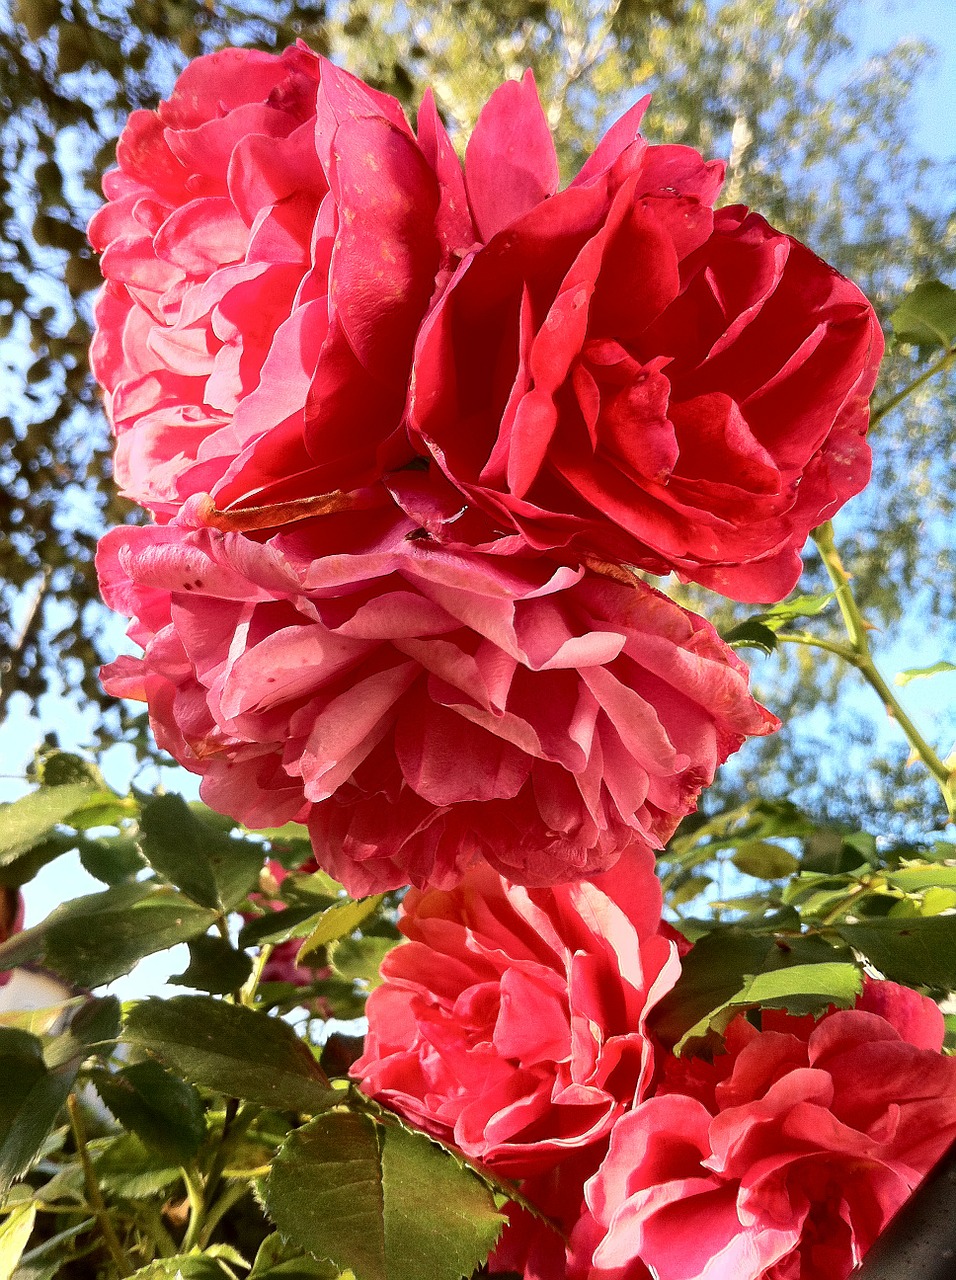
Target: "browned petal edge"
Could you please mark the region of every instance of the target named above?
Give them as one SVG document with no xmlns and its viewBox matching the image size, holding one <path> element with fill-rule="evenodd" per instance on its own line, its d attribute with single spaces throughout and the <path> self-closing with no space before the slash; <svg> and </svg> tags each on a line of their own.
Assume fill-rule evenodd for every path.
<svg viewBox="0 0 956 1280">
<path fill-rule="evenodd" d="M 247 532 L 278 527 L 303 520 L 353 509 L 359 505 L 356 494 L 337 490 L 325 494 L 268 505 L 219 510 L 210 495 L 203 495 L 198 504 L 196 514 L 204 525 L 225 532 Z"/>
</svg>

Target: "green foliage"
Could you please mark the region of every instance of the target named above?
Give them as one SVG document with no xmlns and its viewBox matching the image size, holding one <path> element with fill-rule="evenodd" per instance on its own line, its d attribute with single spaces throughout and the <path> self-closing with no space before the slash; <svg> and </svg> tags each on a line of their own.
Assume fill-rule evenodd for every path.
<svg viewBox="0 0 956 1280">
<path fill-rule="evenodd" d="M 393 1122 L 386 1126 L 365 1115 L 334 1110 L 293 1133 L 279 1152 L 262 1192 L 266 1210 L 283 1234 L 319 1258 L 328 1258 L 341 1269 L 349 1268 L 357 1280 L 419 1280 L 423 1276 L 452 1280 L 468 1277 L 493 1246 L 503 1222 L 488 1188 L 474 1173 L 421 1134 L 413 1134 Z"/>
<path fill-rule="evenodd" d="M 918 284 L 891 315 L 890 320 L 896 338 L 901 342 L 917 346 L 922 354 L 938 349 L 948 350 L 956 344 L 956 291 L 939 280 L 931 280 Z"/>
<path fill-rule="evenodd" d="M 215 920 L 215 912 L 199 907 L 181 894 L 150 881 L 120 884 L 59 906 L 44 923 L 11 939 L 0 947 L 0 966 L 9 967 L 37 961 L 72 983 L 93 987 L 107 983 L 129 972 L 140 959 L 203 934 Z"/>
<path fill-rule="evenodd" d="M 200 814 L 177 795 L 161 795 L 150 799 L 143 807 L 140 819 L 142 853 L 148 862 L 160 876 L 202 906 L 220 911 L 234 909 L 246 896 L 255 883 L 264 860 L 264 848 L 248 840 L 235 839 L 222 830 L 223 821 L 202 806 L 198 806 Z M 226 821 L 227 829 L 234 825 Z"/>
<path fill-rule="evenodd" d="M 383 894 L 356 901 L 350 900 L 335 904 L 322 913 L 314 927 L 304 940 L 298 953 L 303 960 L 318 949 L 353 932 L 370 916 L 374 913 L 383 900 Z"/>
<path fill-rule="evenodd" d="M 205 1113 L 199 1093 L 185 1081 L 167 1071 L 154 1060 L 147 1059 L 111 1073 L 104 1072 L 94 1079 L 100 1097 L 121 1125 L 140 1139 L 145 1146 L 174 1166 L 188 1163 L 196 1154 L 206 1134 Z"/>
<path fill-rule="evenodd" d="M 200 996 L 178 996 L 168 1000 L 150 1000 L 135 1006 L 128 1014 L 123 1033 L 125 1042 L 155 1054 L 189 1080 L 217 1092 L 268 1106 L 316 1113 L 335 1103 L 337 1097 L 309 1049 L 286 1023 L 257 1011 Z"/>
<path fill-rule="evenodd" d="M 30 1238 L 36 1218 L 36 1206 L 32 1203 L 28 1202 L 15 1207 L 0 1226 L 0 1277 L 12 1277 Z"/>
</svg>

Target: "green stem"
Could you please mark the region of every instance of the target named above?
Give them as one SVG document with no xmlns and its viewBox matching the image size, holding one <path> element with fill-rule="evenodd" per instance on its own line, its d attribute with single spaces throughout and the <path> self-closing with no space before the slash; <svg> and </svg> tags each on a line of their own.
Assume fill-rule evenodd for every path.
<svg viewBox="0 0 956 1280">
<path fill-rule="evenodd" d="M 840 898 L 836 905 L 820 920 L 819 925 L 821 929 L 830 926 L 846 913 L 848 907 L 860 897 L 871 892 L 873 888 L 873 882 L 868 880 L 855 885 L 845 896 Z"/>
<path fill-rule="evenodd" d="M 223 1216 L 249 1192 L 250 1177 L 245 1177 L 227 1186 L 219 1197 L 211 1206 L 206 1217 L 205 1224 L 199 1236 L 198 1242 L 201 1249 L 205 1249 L 208 1245 L 215 1230 Z"/>
<path fill-rule="evenodd" d="M 855 664 L 855 653 L 850 647 L 840 642 L 817 637 L 807 632 L 792 633 L 780 631 L 776 633 L 776 639 L 781 642 L 790 643 L 821 649 L 836 655 L 848 662 Z"/>
<path fill-rule="evenodd" d="M 248 1007 L 255 1007 L 256 995 L 266 965 L 273 951 L 273 945 L 267 943 L 262 946 L 254 964 L 253 970 L 239 993 L 239 1002 Z"/>
<path fill-rule="evenodd" d="M 210 1204 L 217 1193 L 224 1169 L 235 1146 L 242 1138 L 259 1113 L 260 1107 L 248 1104 L 239 1108 L 234 1099 L 229 1099 L 221 1136 L 217 1149 L 210 1165 L 205 1187 L 205 1203 Z"/>
<path fill-rule="evenodd" d="M 201 1177 L 196 1169 L 183 1166 L 180 1171 L 186 1190 L 190 1208 L 189 1218 L 186 1232 L 180 1245 L 181 1253 L 188 1253 L 197 1245 L 203 1225 L 205 1210 L 205 1196 Z"/>
<path fill-rule="evenodd" d="M 812 534 L 832 582 L 850 643 L 849 647 L 816 641 L 817 646 L 839 654 L 854 666 L 880 697 L 889 716 L 899 724 L 913 750 L 939 782 L 950 817 L 956 816 L 956 773 L 947 766 L 917 728 L 875 665 L 868 639 L 868 626 L 859 609 L 850 585 L 850 576 L 843 565 L 834 542 L 832 524 L 828 521 Z"/>
<path fill-rule="evenodd" d="M 71 1093 L 67 1099 L 67 1107 L 75 1145 L 83 1170 L 88 1201 L 107 1248 L 120 1275 L 124 1277 L 132 1276 L 134 1270 L 116 1234 L 105 1202 L 101 1193 L 95 1169 L 88 1151 L 85 1126 L 79 1103 L 75 1095 Z"/>
<path fill-rule="evenodd" d="M 898 406 L 916 390 L 939 372 L 946 368 L 956 357 L 956 346 L 949 350 L 926 370 L 897 393 L 873 409 L 870 415 L 870 428 Z"/>
</svg>

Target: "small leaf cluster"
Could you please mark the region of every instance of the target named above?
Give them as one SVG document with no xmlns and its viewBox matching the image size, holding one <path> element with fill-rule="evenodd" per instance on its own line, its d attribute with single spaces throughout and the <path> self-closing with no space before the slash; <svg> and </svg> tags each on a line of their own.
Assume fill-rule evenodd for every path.
<svg viewBox="0 0 956 1280">
<path fill-rule="evenodd" d="M 712 1052 L 733 1016 L 767 1007 L 817 1015 L 830 1007 L 850 1007 L 860 991 L 864 973 L 881 976 L 943 999 L 956 989 L 956 844 L 939 839 L 908 843 L 880 839 L 868 832 L 820 825 L 790 802 L 753 800 L 709 818 L 698 815 L 686 821 L 663 854 L 661 868 L 666 901 L 679 929 L 695 944 L 683 961 L 681 978 L 656 1011 L 653 1030 L 678 1052 Z"/>
</svg>

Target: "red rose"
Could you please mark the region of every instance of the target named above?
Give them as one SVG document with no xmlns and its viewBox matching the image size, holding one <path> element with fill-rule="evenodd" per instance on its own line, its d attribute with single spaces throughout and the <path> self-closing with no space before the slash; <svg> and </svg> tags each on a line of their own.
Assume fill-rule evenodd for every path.
<svg viewBox="0 0 956 1280">
<path fill-rule="evenodd" d="M 629 563 L 658 574 L 672 571 L 743 601 L 777 601 L 794 587 L 807 534 L 862 488 L 869 476 L 868 403 L 884 343 L 874 312 L 859 290 L 801 245 L 740 206 L 713 210 L 724 168 L 684 146 L 649 146 L 637 133 L 644 102 L 616 123 L 570 187 L 557 194 L 553 146 L 535 94 L 505 84 L 492 98 L 478 121 L 466 158 L 466 189 L 484 244 L 469 254 L 423 327 L 416 349 L 409 427 L 451 483 L 489 517 L 488 529 L 515 529 L 535 548 Z"/>
<path fill-rule="evenodd" d="M 778 724 L 749 694 L 746 668 L 703 621 L 637 580 L 626 583 L 524 554 L 462 554 L 416 538 L 413 524 L 379 507 L 305 522 L 264 542 L 187 525 L 199 504 L 189 504 L 173 525 L 112 530 L 99 545 L 101 588 L 108 605 L 135 618 L 129 634 L 145 651 L 142 658 L 122 657 L 102 673 L 110 693 L 147 700 L 158 743 L 203 779 L 204 800 L 254 827 L 307 820 L 319 864 L 356 895 L 411 884 L 450 887 L 480 855 L 519 883 L 552 883 L 604 871 L 631 845 L 659 848 L 723 762 L 749 735 L 770 733 Z"/>
<path fill-rule="evenodd" d="M 25 906 L 21 892 L 17 889 L 2 887 L 0 891 L 0 942 L 4 942 L 23 930 Z M 12 970 L 0 970 L 0 986 L 6 985 L 12 975 Z"/>
<path fill-rule="evenodd" d="M 613 871 L 589 881 L 552 889 L 522 889 L 501 878 L 486 865 L 471 869 L 454 891 L 408 892 L 398 925 L 409 941 L 390 952 L 382 965 L 383 982 L 366 1003 L 369 1028 L 363 1056 L 351 1069 L 364 1091 L 411 1122 L 509 1177 L 523 1178 L 552 1169 L 570 1156 L 605 1141 L 615 1120 L 644 1095 L 655 1068 L 655 1050 L 644 1028 L 647 1015 L 681 972 L 675 945 L 659 935 L 661 897 L 651 852 L 638 849 L 622 858 Z"/>
<path fill-rule="evenodd" d="M 741 1015 L 727 1029 L 727 1053 L 708 1065 L 671 1060 L 658 1092 L 615 1125 L 606 1159 L 585 1190 L 589 1210 L 574 1233 L 568 1274 L 576 1280 L 645 1280 L 646 1266 L 662 1280 L 843 1280 L 956 1135 L 956 1061 L 941 1054 L 943 1019 L 933 1002 L 893 983 L 868 983 L 856 1010 L 831 1012 L 817 1021 L 764 1010 L 760 1032 Z"/>
<path fill-rule="evenodd" d="M 271 504 L 360 486 L 413 455 L 399 425 L 406 398 L 413 342 L 440 270 L 460 241 L 471 244 L 471 224 L 454 213 L 461 169 L 429 98 L 420 112 L 420 145 L 396 101 L 369 88 L 301 45 L 277 55 L 231 48 L 193 61 L 158 111 L 134 111 L 117 145 L 118 166 L 103 181 L 109 203 L 94 216 L 89 233 L 107 282 L 97 304 L 92 360 L 117 437 L 116 476 L 126 494 L 166 517 L 193 493 L 211 491 L 220 507 Z"/>
</svg>

